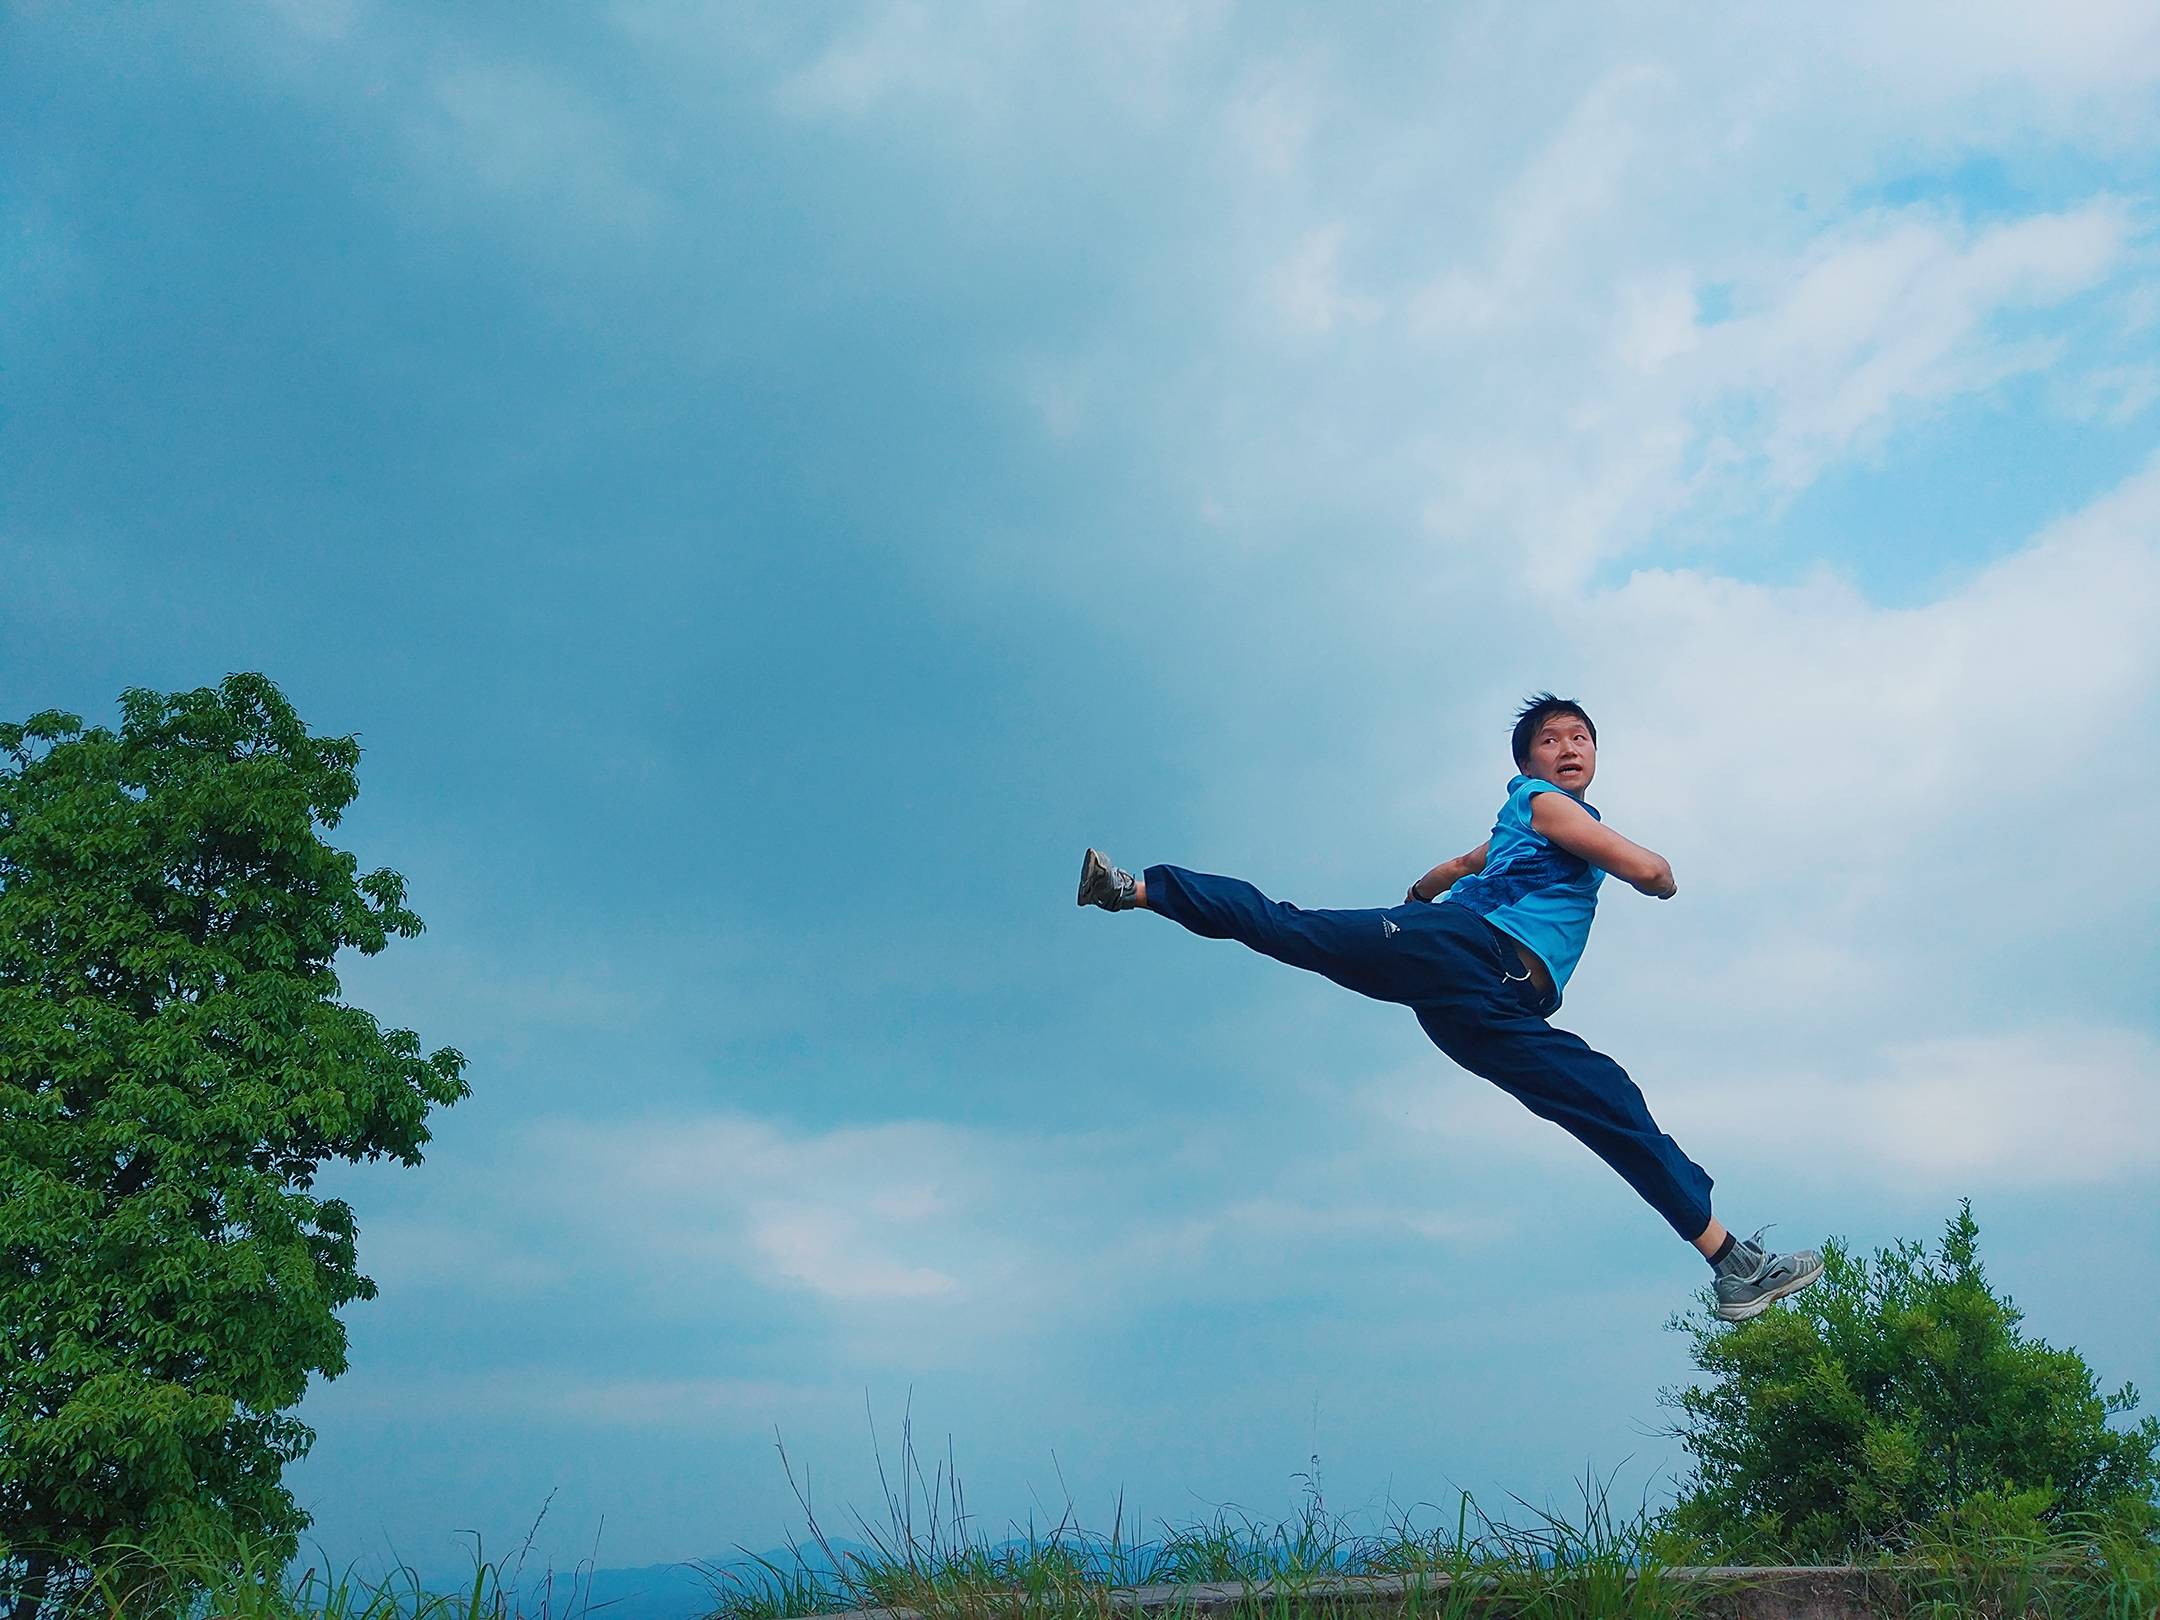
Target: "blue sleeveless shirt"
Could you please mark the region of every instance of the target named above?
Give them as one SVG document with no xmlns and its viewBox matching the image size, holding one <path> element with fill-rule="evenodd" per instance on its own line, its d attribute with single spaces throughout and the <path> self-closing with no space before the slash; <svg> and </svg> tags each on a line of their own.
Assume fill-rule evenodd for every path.
<svg viewBox="0 0 2160 1620">
<path fill-rule="evenodd" d="M 1597 810 L 1559 785 L 1519 773 L 1509 783 L 1507 797 L 1492 832 L 1484 870 L 1458 880 L 1441 899 L 1466 906 L 1529 948 L 1549 969 L 1558 998 L 1579 961 L 1595 911 L 1597 892 L 1606 874 L 1535 831 L 1530 808 L 1537 793 L 1567 793 L 1600 821 Z"/>
</svg>

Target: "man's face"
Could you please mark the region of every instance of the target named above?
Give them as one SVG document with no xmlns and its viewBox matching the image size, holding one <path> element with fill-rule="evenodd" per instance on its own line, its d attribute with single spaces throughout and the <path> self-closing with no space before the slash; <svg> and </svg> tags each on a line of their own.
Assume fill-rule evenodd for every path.
<svg viewBox="0 0 2160 1620">
<path fill-rule="evenodd" d="M 1595 774 L 1596 746 L 1585 723 L 1579 716 L 1560 714 L 1546 719 L 1530 743 L 1528 760 L 1523 767 L 1523 773 L 1555 784 L 1577 795 L 1585 791 Z"/>
</svg>

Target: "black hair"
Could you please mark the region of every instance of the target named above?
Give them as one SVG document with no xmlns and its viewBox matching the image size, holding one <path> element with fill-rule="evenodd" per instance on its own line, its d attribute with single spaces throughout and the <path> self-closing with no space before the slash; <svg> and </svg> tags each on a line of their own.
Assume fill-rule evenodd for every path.
<svg viewBox="0 0 2160 1620">
<path fill-rule="evenodd" d="M 1547 691 L 1531 696 L 1519 712 L 1512 734 L 1513 757 L 1519 767 L 1526 762 L 1531 744 L 1546 721 L 1557 715 L 1572 715 L 1582 720 L 1594 745 L 1597 739 L 1596 726 L 1581 706 L 1572 700 L 1562 699 Z"/>
</svg>

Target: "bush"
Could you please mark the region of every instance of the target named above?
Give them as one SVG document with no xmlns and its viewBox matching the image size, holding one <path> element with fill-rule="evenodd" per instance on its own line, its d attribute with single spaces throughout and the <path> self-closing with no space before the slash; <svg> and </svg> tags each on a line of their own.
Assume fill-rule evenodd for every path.
<svg viewBox="0 0 2160 1620">
<path fill-rule="evenodd" d="M 1812 1287 L 1747 1323 L 1724 1325 L 1709 1308 L 1668 1325 L 1692 1336 L 1692 1358 L 1708 1382 L 1663 1393 L 1683 1418 L 1674 1430 L 1694 1463 L 1669 1524 L 1678 1537 L 1738 1560 L 1840 1559 L 1908 1548 L 1922 1535 L 1961 1522 L 1998 1528 L 2012 1519 L 2037 1535 L 2079 1524 L 2143 1538 L 2159 1530 L 2160 1421 L 2150 1416 L 2128 1430 L 2109 1426 L 2109 1417 L 2134 1412 L 2140 1397 L 2128 1383 L 2104 1400 L 2083 1357 L 2021 1334 L 2022 1312 L 1990 1290 L 1977 1257 L 1977 1227 L 1967 1200 L 1950 1221 L 1936 1254 L 1909 1240 L 1861 1261 L 1834 1240 L 1824 1247 L 1825 1275 Z"/>
</svg>

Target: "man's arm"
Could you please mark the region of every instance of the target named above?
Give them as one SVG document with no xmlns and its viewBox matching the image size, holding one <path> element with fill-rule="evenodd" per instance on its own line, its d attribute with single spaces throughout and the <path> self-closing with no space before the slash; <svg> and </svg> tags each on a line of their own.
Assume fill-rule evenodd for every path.
<svg viewBox="0 0 2160 1620">
<path fill-rule="evenodd" d="M 1648 894 L 1661 899 L 1671 898 L 1677 890 L 1670 865 L 1663 857 L 1635 843 L 1602 824 L 1566 793 L 1541 793 L 1532 798 L 1531 815 L 1533 828 L 1558 846 Z"/>
<path fill-rule="evenodd" d="M 1463 877 L 1482 871 L 1486 863 L 1489 847 L 1489 840 L 1474 850 L 1436 866 L 1411 884 L 1405 901 L 1432 902 Z"/>
</svg>

